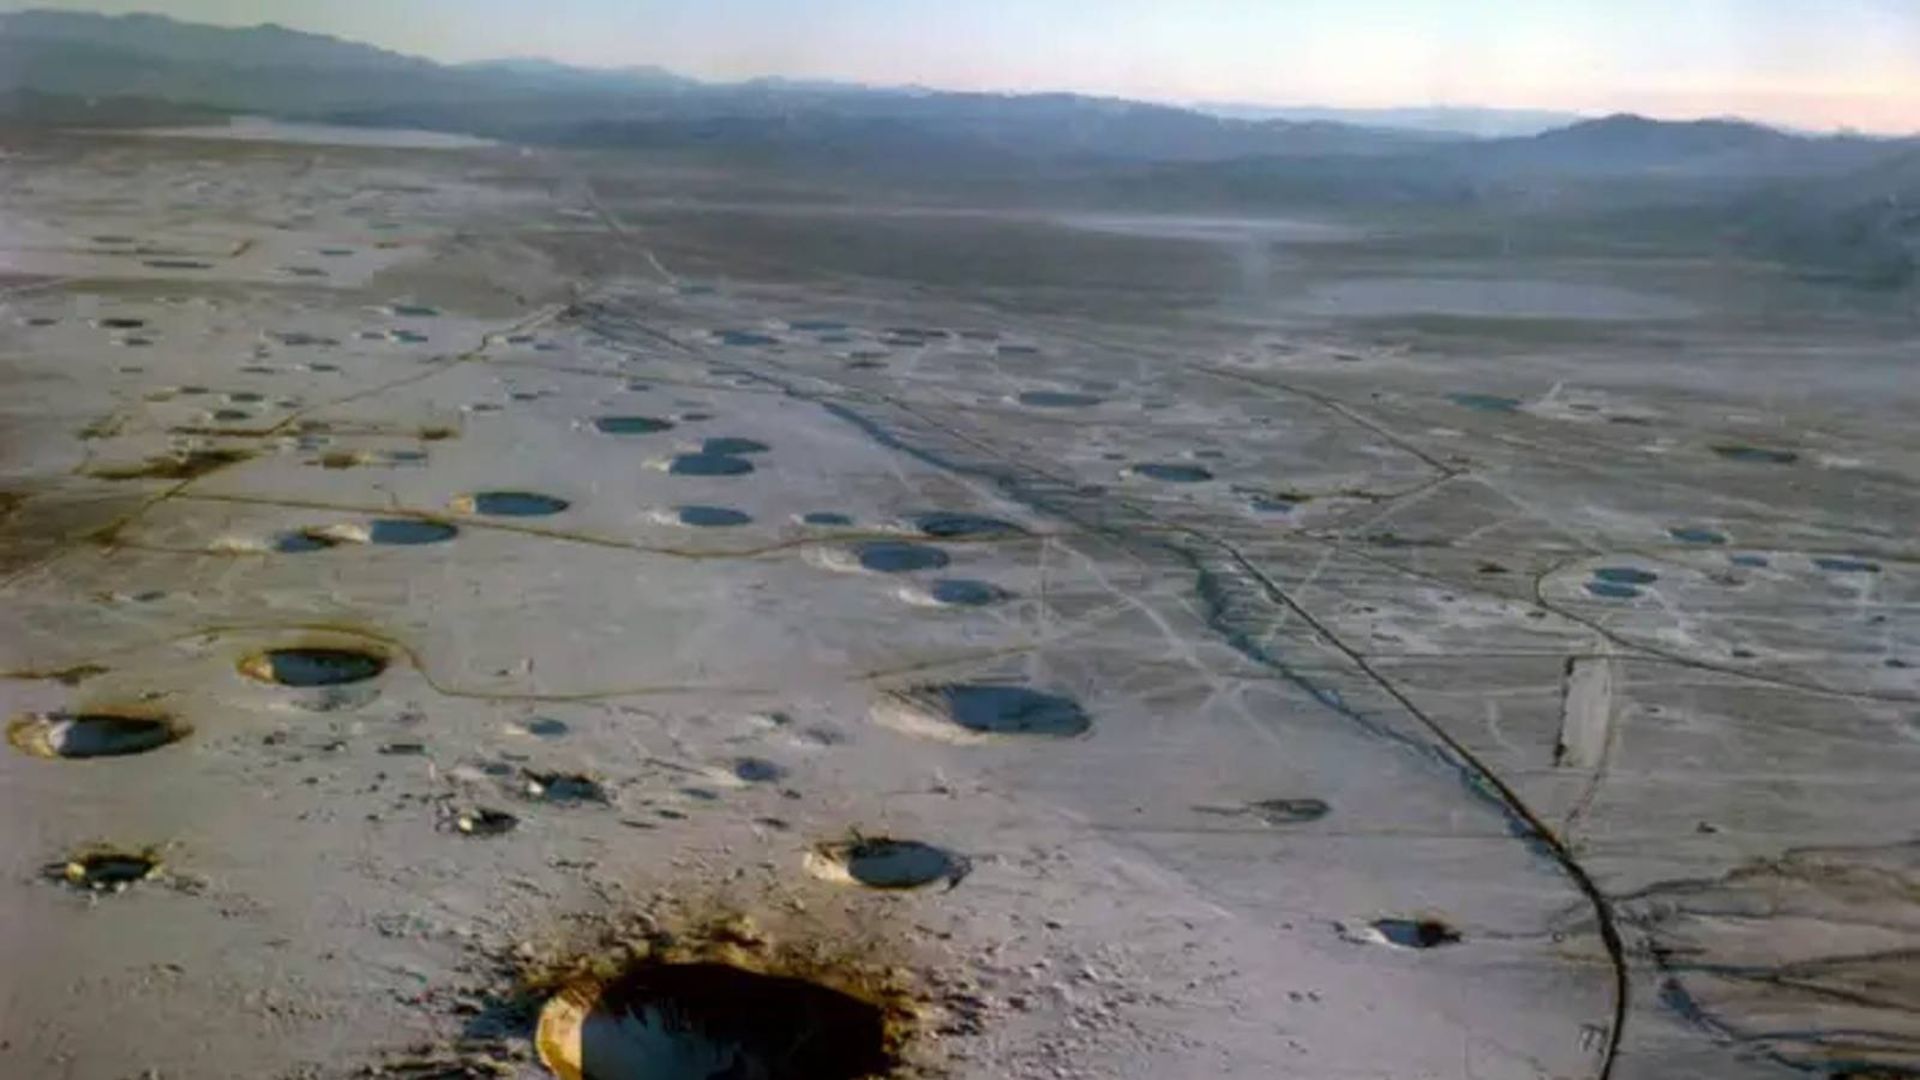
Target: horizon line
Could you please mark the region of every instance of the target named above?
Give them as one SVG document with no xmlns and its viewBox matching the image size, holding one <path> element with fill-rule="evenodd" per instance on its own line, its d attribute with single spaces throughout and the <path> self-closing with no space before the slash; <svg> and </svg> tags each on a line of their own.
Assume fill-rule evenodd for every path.
<svg viewBox="0 0 1920 1080">
<path fill-rule="evenodd" d="M 1208 115 L 1210 109 L 1259 109 L 1276 111 L 1328 111 L 1366 113 L 1427 110 L 1496 113 L 1534 113 L 1565 118 L 1568 125 L 1618 117 L 1631 117 L 1666 123 L 1738 122 L 1796 135 L 1859 137 L 1896 140 L 1920 138 L 1920 125 L 1903 131 L 1844 124 L 1813 127 L 1741 112 L 1699 113 L 1613 106 L 1585 109 L 1528 104 L 1463 103 L 1458 101 L 1407 101 L 1388 104 L 1335 104 L 1325 100 L 1280 102 L 1244 97 L 1223 98 L 1146 95 L 1081 87 L 966 87 L 915 82 L 901 83 L 875 82 L 847 76 L 797 75 L 773 71 L 729 77 L 691 75 L 668 62 L 645 60 L 612 64 L 581 63 L 538 53 L 486 56 L 468 60 L 445 60 L 323 30 L 309 30 L 274 20 L 222 23 L 179 18 L 167 13 L 147 10 L 114 13 L 31 6 L 18 0 L 0 0 L 0 15 L 33 13 L 115 20 L 153 19 L 178 25 L 230 30 L 274 30 L 372 49 L 446 69 L 532 61 L 584 73 L 616 74 L 647 69 L 704 86 L 740 86 L 767 81 L 837 85 L 872 92 L 918 92 L 1009 97 L 1074 96 L 1165 107 Z M 1256 118 L 1223 118 L 1259 122 Z"/>
</svg>

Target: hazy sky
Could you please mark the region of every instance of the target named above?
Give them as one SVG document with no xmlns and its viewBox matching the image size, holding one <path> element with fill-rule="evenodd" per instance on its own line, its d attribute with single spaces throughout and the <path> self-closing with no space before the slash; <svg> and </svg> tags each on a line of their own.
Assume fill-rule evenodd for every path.
<svg viewBox="0 0 1920 1080">
<path fill-rule="evenodd" d="M 1067 89 L 1163 100 L 1352 105 L 1477 104 L 1686 116 L 1738 114 L 1801 126 L 1920 132 L 1920 0 L 125 0 L 0 0 L 0 8 L 55 7 L 119 12 L 145 9 L 193 20 L 244 24 L 272 21 L 447 60 L 537 55 L 585 65 L 658 64 L 699 76 L 726 78 L 773 74 L 971 89 Z"/>
</svg>

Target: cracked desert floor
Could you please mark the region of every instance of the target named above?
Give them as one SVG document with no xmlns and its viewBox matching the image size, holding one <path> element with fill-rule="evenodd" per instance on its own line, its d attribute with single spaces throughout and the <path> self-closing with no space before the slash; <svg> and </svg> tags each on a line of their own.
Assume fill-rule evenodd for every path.
<svg viewBox="0 0 1920 1080">
<path fill-rule="evenodd" d="M 9 139 L 0 173 L 0 611 L 0 1076 L 36 1080 L 542 1076 L 519 971 L 602 930 L 737 916 L 751 934 L 885 969 L 902 998 L 897 1076 L 1522 1080 L 1914 1076 L 1920 1068 L 1920 392 L 1914 312 L 1862 310 L 1760 265 L 1440 243 L 1388 223 L 1223 221 L 868 204 L 796 183 L 601 154 L 71 134 Z"/>
</svg>

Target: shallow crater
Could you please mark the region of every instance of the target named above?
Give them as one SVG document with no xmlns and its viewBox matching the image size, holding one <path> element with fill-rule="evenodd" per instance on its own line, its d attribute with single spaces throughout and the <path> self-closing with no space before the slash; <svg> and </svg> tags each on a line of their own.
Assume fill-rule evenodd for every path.
<svg viewBox="0 0 1920 1080">
<path fill-rule="evenodd" d="M 928 843 L 884 837 L 857 837 L 848 841 L 820 845 L 807 854 L 806 864 L 810 872 L 823 879 L 881 890 L 910 890 L 945 881 L 949 888 L 957 887 L 971 870 L 971 863 L 964 857 Z"/>
<path fill-rule="evenodd" d="M 1058 409 L 1063 408 L 1085 408 L 1101 404 L 1103 399 L 1095 395 L 1064 391 L 1028 391 L 1017 395 L 1017 403 L 1034 408 Z"/>
<path fill-rule="evenodd" d="M 1495 413 L 1511 413 L 1517 411 L 1522 403 L 1519 399 L 1493 394 L 1465 392 L 1449 395 L 1449 400 L 1456 405 L 1476 411 Z"/>
<path fill-rule="evenodd" d="M 1800 455 L 1796 451 L 1734 443 L 1716 444 L 1710 449 L 1724 459 L 1746 463 L 1786 465 L 1799 461 Z"/>
<path fill-rule="evenodd" d="M 1460 943 L 1464 936 L 1451 925 L 1435 918 L 1382 918 L 1371 923 L 1372 930 L 1385 943 L 1402 948 L 1424 950 Z"/>
<path fill-rule="evenodd" d="M 675 520 L 681 525 L 704 528 L 724 528 L 744 526 L 753 522 L 751 515 L 743 511 L 726 507 L 703 505 L 680 506 L 674 510 Z"/>
<path fill-rule="evenodd" d="M 457 498 L 452 505 L 455 512 L 490 516 L 513 517 L 538 517 L 558 514 L 568 509 L 571 503 L 559 497 L 530 492 L 501 490 L 475 493 Z"/>
<path fill-rule="evenodd" d="M 941 569 L 949 565 L 952 559 L 946 552 L 937 547 L 901 541 L 872 541 L 853 546 L 853 555 L 861 568 L 878 573 L 905 573 Z"/>
<path fill-rule="evenodd" d="M 740 457 L 770 452 L 771 448 L 767 443 L 748 438 L 728 436 L 706 438 L 703 442 L 700 451 L 702 455 Z"/>
<path fill-rule="evenodd" d="M 944 511 L 918 515 L 912 519 L 913 527 L 927 537 L 943 539 L 1007 536 L 1024 534 L 1025 530 L 1011 522 L 989 516 L 964 512 L 948 512 Z"/>
<path fill-rule="evenodd" d="M 963 742 L 999 737 L 1075 738 L 1091 730 L 1091 719 L 1078 702 L 1068 696 L 1011 685 L 983 683 L 958 683 L 915 688 L 888 693 L 874 708 L 875 721 L 910 734 Z"/>
<path fill-rule="evenodd" d="M 428 519 L 406 518 L 375 519 L 367 528 L 367 541 L 376 545 L 399 546 L 413 546 L 439 543 L 449 541 L 457 537 L 459 530 L 454 524 Z"/>
<path fill-rule="evenodd" d="M 1175 463 L 1137 463 L 1128 467 L 1126 471 L 1130 475 L 1166 483 L 1188 484 L 1205 482 L 1213 479 L 1213 472 L 1201 466 Z"/>
<path fill-rule="evenodd" d="M 639 435 L 663 432 L 670 430 L 676 426 L 673 421 L 645 416 L 610 416 L 596 419 L 593 424 L 600 433 L 614 435 Z"/>
<path fill-rule="evenodd" d="M 736 456 L 704 453 L 679 454 L 668 462 L 666 469 L 669 475 L 707 477 L 730 477 L 750 474 L 755 471 L 755 466 L 748 459 Z"/>
<path fill-rule="evenodd" d="M 254 457 L 254 451 L 235 448 L 200 448 L 155 456 L 143 462 L 94 466 L 85 473 L 91 477 L 110 480 L 157 479 L 174 480 L 194 480 Z"/>
<path fill-rule="evenodd" d="M 74 713 L 29 714 L 13 721 L 8 727 L 7 740 L 20 751 L 48 759 L 81 759 L 135 755 L 152 751 L 187 738 L 192 727 L 162 713 L 87 711 Z"/>
<path fill-rule="evenodd" d="M 380 675 L 388 666 L 387 657 L 359 649 L 319 647 L 289 647 L 265 650 L 245 657 L 237 666 L 241 674 L 256 681 L 295 688 L 331 687 L 367 681 Z"/>
<path fill-rule="evenodd" d="M 453 828 L 462 835 L 480 838 L 503 836 L 517 828 L 519 821 L 517 816 L 505 811 L 482 807 L 457 812 L 452 818 Z"/>
<path fill-rule="evenodd" d="M 529 799 L 558 804 L 611 803 L 610 795 L 603 784 L 589 776 L 579 773 L 528 771 L 523 774 L 522 794 Z"/>
<path fill-rule="evenodd" d="M 90 893 L 119 892 L 159 874 L 162 864 L 157 851 L 153 849 L 134 851 L 97 844 L 76 852 L 63 861 L 48 866 L 45 871 L 46 877 L 76 890 Z"/>
<path fill-rule="evenodd" d="M 307 528 L 281 533 L 273 539 L 271 547 L 274 552 L 285 554 L 301 554 L 328 550 L 352 541 L 333 531 L 323 528 Z"/>
<path fill-rule="evenodd" d="M 541 1061 L 561 1080 L 863 1080 L 893 1075 L 898 1067 L 887 1011 L 882 1005 L 803 977 L 766 973 L 718 960 L 640 965 L 610 981 L 588 980 L 566 987 L 547 1002 L 539 1016 L 536 1043 Z"/>
<path fill-rule="evenodd" d="M 989 606 L 1005 601 L 1011 594 L 993 583 L 978 580 L 948 578 L 935 581 L 923 587 L 916 584 L 904 586 L 900 592 L 901 597 L 909 603 L 921 606 L 973 608 Z"/>
<path fill-rule="evenodd" d="M 1324 819 L 1330 812 L 1331 808 L 1327 802 L 1316 798 L 1275 798 L 1249 803 L 1245 811 L 1267 824 L 1276 826 L 1308 823 Z"/>
</svg>

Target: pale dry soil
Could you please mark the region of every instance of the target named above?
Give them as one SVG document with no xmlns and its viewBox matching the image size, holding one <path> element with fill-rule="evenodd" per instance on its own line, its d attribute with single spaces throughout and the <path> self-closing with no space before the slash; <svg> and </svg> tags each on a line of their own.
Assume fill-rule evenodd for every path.
<svg viewBox="0 0 1920 1080">
<path fill-rule="evenodd" d="M 882 960 L 915 987 L 901 1076 L 1472 1079 L 1901 1076 L 1920 1068 L 1920 510 L 1915 327 L 1896 315 L 1856 315 L 1762 269 L 1668 263 L 1470 266 L 1364 258 L 1365 228 L 1095 216 L 811 213 L 791 190 L 744 209 L 721 177 L 603 156 L 75 135 L 8 139 L 0 190 L 0 711 L 18 723 L 0 761 L 0 1076 L 56 1079 L 543 1075 L 521 1022 L 493 1021 L 512 958 L 564 947 L 588 925 L 738 912 L 788 939 Z"/>
</svg>

